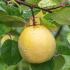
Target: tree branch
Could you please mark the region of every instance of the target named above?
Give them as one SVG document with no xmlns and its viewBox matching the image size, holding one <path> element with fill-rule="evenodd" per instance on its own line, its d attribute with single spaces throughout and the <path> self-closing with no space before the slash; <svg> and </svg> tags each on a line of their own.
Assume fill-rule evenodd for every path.
<svg viewBox="0 0 70 70">
<path fill-rule="evenodd" d="M 20 0 L 16 0 L 17 3 L 27 6 L 30 8 L 36 8 L 46 11 L 50 13 L 52 13 L 52 11 L 47 9 L 41 8 L 35 5 L 31 5 L 27 3 Z"/>
<path fill-rule="evenodd" d="M 33 8 L 41 9 L 42 10 L 46 11 L 50 13 L 52 13 L 52 9 L 53 10 L 60 8 L 66 7 L 70 7 L 70 5 L 69 4 L 61 3 L 59 6 L 51 8 L 41 8 L 36 5 L 31 5 L 25 2 L 26 1 L 16 0 L 17 3 L 24 5 L 30 8 L 32 12 L 33 20 L 33 25 L 35 25 L 35 18 Z M 59 38 L 58 37 L 60 34 L 62 30 L 63 26 L 60 26 L 60 27 L 57 33 L 56 32 L 55 38 Z"/>
<path fill-rule="evenodd" d="M 48 8 L 44 9 L 46 8 L 41 8 L 36 5 L 31 5 L 25 2 L 20 0 L 16 0 L 17 3 L 27 6 L 31 8 L 31 7 L 39 9 L 46 11 L 50 13 L 52 13 L 52 10 L 65 7 L 68 6 L 70 7 L 70 5 L 68 4 L 62 3 L 58 6 L 53 8 Z"/>
</svg>

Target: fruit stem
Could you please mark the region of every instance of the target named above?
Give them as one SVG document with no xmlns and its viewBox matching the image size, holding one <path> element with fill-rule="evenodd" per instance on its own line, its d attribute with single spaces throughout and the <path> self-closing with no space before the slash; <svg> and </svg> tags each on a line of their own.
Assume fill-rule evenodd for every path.
<svg viewBox="0 0 70 70">
<path fill-rule="evenodd" d="M 33 9 L 33 7 L 30 7 L 32 14 L 33 19 L 32 17 L 33 21 L 33 26 L 37 25 L 35 23 L 35 17 Z"/>
</svg>

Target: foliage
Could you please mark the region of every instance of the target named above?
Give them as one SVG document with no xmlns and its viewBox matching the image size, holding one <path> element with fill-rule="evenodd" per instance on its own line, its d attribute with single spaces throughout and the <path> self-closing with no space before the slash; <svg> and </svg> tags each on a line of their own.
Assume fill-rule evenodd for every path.
<svg viewBox="0 0 70 70">
<path fill-rule="evenodd" d="M 44 12 L 44 17 L 41 18 L 42 24 L 49 28 L 55 36 L 55 34 L 56 34 L 58 30 L 61 25 L 63 26 L 63 28 L 60 35 L 59 36 L 56 40 L 57 44 L 57 50 L 56 54 L 50 61 L 40 64 L 31 64 L 27 63 L 24 59 L 23 61 L 18 50 L 18 39 L 19 35 L 24 28 L 24 24 L 25 26 L 27 22 L 28 23 L 31 16 L 31 12 L 29 8 L 25 6 L 21 5 L 11 2 L 11 4 L 8 3 L 7 5 L 5 2 L 7 0 L 0 0 L 0 40 L 1 42 L 1 38 L 5 35 L 9 33 L 15 34 L 14 35 L 16 38 L 13 40 L 6 40 L 2 46 L 0 44 L 0 70 L 70 70 L 70 7 L 66 7 L 53 10 L 52 11 L 54 12 L 50 13 L 42 11 Z M 24 0 L 28 3 L 32 5 L 38 5 L 40 7 L 44 8 L 44 6 L 48 8 L 49 8 L 55 7 L 59 5 L 63 2 L 68 3 L 66 4 L 70 4 L 70 0 L 66 0 L 69 2 L 65 2 L 65 0 L 48 0 L 48 2 L 44 0 Z M 35 8 L 34 10 L 35 14 L 39 13 L 40 10 Z M 41 2 L 44 3 L 46 4 L 40 5 Z"/>
</svg>

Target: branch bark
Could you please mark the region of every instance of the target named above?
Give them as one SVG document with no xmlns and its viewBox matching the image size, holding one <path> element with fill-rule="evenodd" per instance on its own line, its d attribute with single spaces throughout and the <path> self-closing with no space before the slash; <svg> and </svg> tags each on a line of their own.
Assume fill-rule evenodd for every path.
<svg viewBox="0 0 70 70">
<path fill-rule="evenodd" d="M 24 1 L 20 0 L 16 0 L 17 3 L 24 5 L 30 8 L 32 12 L 33 20 L 33 24 L 35 27 L 35 18 L 33 8 L 34 8 L 40 9 L 46 11 L 50 13 L 52 13 L 52 9 L 53 10 L 60 8 L 66 7 L 70 7 L 70 5 L 69 4 L 61 3 L 59 6 L 51 8 L 41 8 L 35 5 L 31 5 L 27 3 Z M 60 26 L 59 30 L 58 31 L 55 36 L 55 38 L 59 38 L 58 37 L 60 34 L 62 30 L 63 26 Z"/>
<path fill-rule="evenodd" d="M 58 6 L 53 8 L 48 8 L 44 9 L 46 8 L 41 8 L 36 5 L 31 5 L 25 2 L 20 0 L 16 0 L 17 3 L 27 6 L 31 8 L 35 8 L 40 9 L 46 11 L 50 13 L 52 13 L 52 10 L 65 7 L 68 6 L 70 7 L 70 5 L 68 4 L 62 3 Z"/>
</svg>

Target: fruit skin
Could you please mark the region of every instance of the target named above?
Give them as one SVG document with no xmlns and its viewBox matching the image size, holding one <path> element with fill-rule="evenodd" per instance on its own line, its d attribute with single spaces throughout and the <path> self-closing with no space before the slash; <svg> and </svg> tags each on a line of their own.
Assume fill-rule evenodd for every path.
<svg viewBox="0 0 70 70">
<path fill-rule="evenodd" d="M 49 60 L 54 56 L 56 49 L 56 45 L 55 40 L 53 36 L 49 30 L 45 27 L 41 25 L 38 25 L 34 26 L 26 27 L 22 33 L 21 34 L 19 38 L 18 45 L 20 53 L 23 58 L 26 58 L 24 59 L 30 63 L 42 63 Z"/>
</svg>

